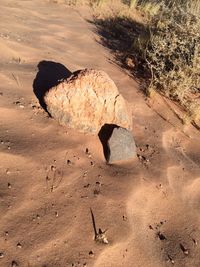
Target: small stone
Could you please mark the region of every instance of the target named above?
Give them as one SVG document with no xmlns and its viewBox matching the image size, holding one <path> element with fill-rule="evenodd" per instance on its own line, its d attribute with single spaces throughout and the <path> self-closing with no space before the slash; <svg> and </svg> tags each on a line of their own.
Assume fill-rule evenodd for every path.
<svg viewBox="0 0 200 267">
<path fill-rule="evenodd" d="M 71 159 L 70 161 L 68 158 L 67 163 L 67 165 L 72 165 Z"/>
<path fill-rule="evenodd" d="M 93 251 L 89 251 L 89 255 L 90 257 L 94 257 L 94 252 Z"/>
<path fill-rule="evenodd" d="M 127 221 L 127 216 L 123 215 L 123 221 Z"/>
<path fill-rule="evenodd" d="M 21 243 L 17 243 L 17 247 L 19 248 L 23 248 L 22 247 Z"/>
<path fill-rule="evenodd" d="M 0 259 L 4 257 L 4 253 L 2 252 L 0 252 Z"/>
<path fill-rule="evenodd" d="M 11 264 L 12 267 L 18 267 L 19 266 L 17 262 L 13 260 Z"/>
<path fill-rule="evenodd" d="M 8 188 L 10 189 L 11 188 L 11 184 L 9 182 L 8 184 Z"/>
<path fill-rule="evenodd" d="M 8 168 L 7 170 L 6 168 L 6 174 L 10 175 L 9 174 L 11 173 Z"/>
</svg>

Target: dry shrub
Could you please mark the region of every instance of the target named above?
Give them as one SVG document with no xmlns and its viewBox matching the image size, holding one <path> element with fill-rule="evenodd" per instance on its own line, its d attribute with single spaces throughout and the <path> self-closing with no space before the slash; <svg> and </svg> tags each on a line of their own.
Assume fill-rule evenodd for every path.
<svg viewBox="0 0 200 267">
<path fill-rule="evenodd" d="M 150 25 L 150 35 L 151 37 L 147 46 L 146 53 L 146 59 L 147 65 L 151 71 L 152 77 L 149 87 L 150 92 L 153 89 L 161 92 L 170 98 L 179 102 L 189 113 L 192 118 L 197 124 L 200 123 L 200 21 L 198 17 L 188 12 L 179 6 L 175 6 L 171 8 L 164 6 L 160 12 L 160 14 L 152 18 Z"/>
<path fill-rule="evenodd" d="M 200 17 L 200 0 L 95 0 L 70 0 L 78 3 L 81 1 L 88 3 L 93 7 L 95 17 L 94 22 L 97 26 L 98 33 L 102 36 L 102 43 L 113 51 L 117 63 L 128 70 L 137 77 L 142 76 L 146 81 L 150 78 L 149 86 L 146 86 L 146 93 L 155 90 L 176 101 L 183 106 L 190 116 L 193 122 L 200 127 Z"/>
</svg>

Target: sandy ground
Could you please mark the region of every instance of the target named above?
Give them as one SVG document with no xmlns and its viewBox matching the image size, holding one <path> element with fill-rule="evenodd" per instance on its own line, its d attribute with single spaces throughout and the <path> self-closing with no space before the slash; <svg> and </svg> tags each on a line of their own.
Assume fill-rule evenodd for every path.
<svg viewBox="0 0 200 267">
<path fill-rule="evenodd" d="M 196 267 L 200 265 L 200 133 L 190 126 L 183 127 L 172 112 L 159 97 L 148 103 L 140 91 L 137 83 L 112 62 L 112 57 L 107 49 L 98 44 L 99 38 L 95 33 L 95 28 L 84 19 L 84 9 L 79 12 L 67 6 L 39 0 L 0 0 L 0 7 L 0 50 L 1 54 L 0 69 L 0 210 L 0 266 L 41 267 L 89 266 L 100 267 L 161 267 L 165 266 Z M 133 161 L 117 165 L 106 165 L 98 136 L 85 135 L 60 126 L 42 109 L 34 92 L 34 85 L 51 84 L 51 76 L 55 75 L 59 68 L 64 71 L 73 71 L 86 67 L 98 68 L 106 71 L 116 83 L 120 91 L 130 104 L 133 112 L 133 132 L 140 156 Z M 97 244 L 93 239 L 94 235 L 90 211 L 92 207 L 98 228 L 105 229 L 109 244 Z M 39 62 L 42 67 L 41 81 L 35 80 Z"/>
</svg>

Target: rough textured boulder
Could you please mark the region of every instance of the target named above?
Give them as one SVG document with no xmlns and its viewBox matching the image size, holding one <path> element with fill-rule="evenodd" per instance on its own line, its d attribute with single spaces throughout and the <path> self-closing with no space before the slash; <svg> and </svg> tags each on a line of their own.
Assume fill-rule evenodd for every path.
<svg viewBox="0 0 200 267">
<path fill-rule="evenodd" d="M 119 127 L 114 127 L 114 128 L 108 140 L 107 141 L 107 147 L 104 151 L 105 156 L 108 163 L 113 163 L 118 161 L 127 160 L 134 158 L 135 158 L 136 154 L 136 147 L 134 139 L 132 133 L 126 129 Z"/>
<path fill-rule="evenodd" d="M 97 133 L 105 123 L 116 124 L 125 128 L 130 129 L 132 128 L 132 118 L 130 112 L 124 99 L 120 94 L 115 84 L 105 72 L 91 69 L 86 69 L 73 73 L 71 77 L 63 81 L 58 85 L 49 90 L 44 97 L 48 112 L 50 113 L 52 117 L 59 121 L 59 123 L 78 130 L 81 132 Z"/>
</svg>

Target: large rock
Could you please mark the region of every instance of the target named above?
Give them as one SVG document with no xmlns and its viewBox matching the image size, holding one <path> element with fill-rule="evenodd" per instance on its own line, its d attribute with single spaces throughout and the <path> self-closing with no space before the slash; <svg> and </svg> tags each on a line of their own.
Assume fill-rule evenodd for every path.
<svg viewBox="0 0 200 267">
<path fill-rule="evenodd" d="M 48 112 L 50 113 L 52 117 L 59 121 L 59 123 L 78 130 L 81 132 L 86 132 L 97 133 L 105 123 L 116 124 L 125 128 L 130 129 L 132 128 L 132 118 L 130 112 L 124 99 L 120 94 L 115 84 L 105 72 L 91 69 L 85 69 L 74 73 L 71 77 L 63 81 L 58 85 L 49 90 L 44 97 Z"/>
</svg>

